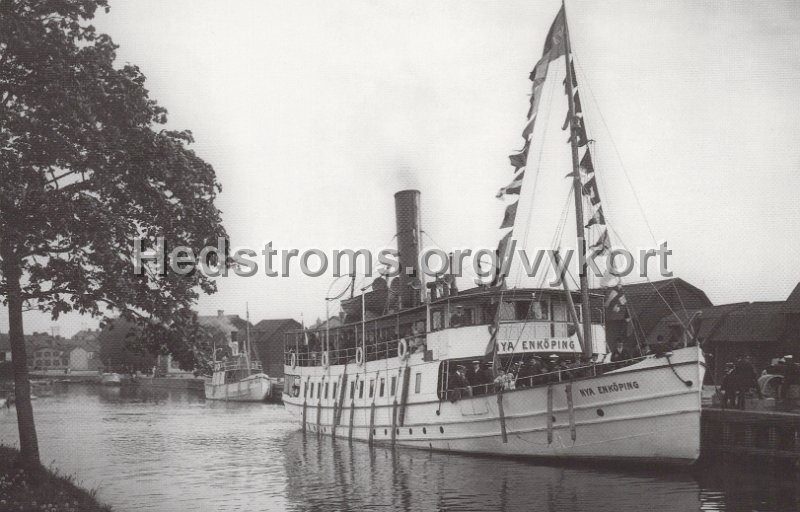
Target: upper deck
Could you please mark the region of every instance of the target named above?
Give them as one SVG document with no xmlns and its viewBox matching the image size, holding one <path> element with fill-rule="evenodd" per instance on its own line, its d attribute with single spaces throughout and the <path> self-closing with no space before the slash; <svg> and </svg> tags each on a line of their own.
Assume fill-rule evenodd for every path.
<svg viewBox="0 0 800 512">
<path fill-rule="evenodd" d="M 344 325 L 287 332 L 285 343 L 285 361 L 287 365 L 310 366 L 344 364 L 350 362 L 372 361 L 398 356 L 398 349 L 413 352 L 430 352 L 430 357 L 483 354 L 489 335 L 488 326 L 492 325 L 500 303 L 500 321 L 498 340 L 501 352 L 580 352 L 564 291 L 551 289 L 483 290 L 479 288 L 439 299 L 423 305 L 379 316 L 372 316 L 368 310 L 365 319 L 346 317 Z M 596 347 L 605 345 L 603 296 L 593 293 L 590 297 L 591 316 Z M 581 319 L 580 292 L 571 292 L 577 315 Z"/>
</svg>

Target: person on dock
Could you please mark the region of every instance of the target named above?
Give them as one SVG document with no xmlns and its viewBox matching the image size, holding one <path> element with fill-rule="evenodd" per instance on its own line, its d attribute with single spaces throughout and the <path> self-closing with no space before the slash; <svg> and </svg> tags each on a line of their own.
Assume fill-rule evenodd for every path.
<svg viewBox="0 0 800 512">
<path fill-rule="evenodd" d="M 736 388 L 736 407 L 741 410 L 745 410 L 746 396 L 750 389 L 755 388 L 760 399 L 761 395 L 758 385 L 756 372 L 752 364 L 747 357 L 743 355 L 739 355 L 733 371 L 735 375 L 734 381 Z"/>
<path fill-rule="evenodd" d="M 734 374 L 735 363 L 729 362 L 725 364 L 725 373 L 721 384 L 722 398 L 722 408 L 726 409 L 729 407 L 735 407 L 736 401 L 736 392 L 737 386 L 735 382 L 736 377 Z"/>
<path fill-rule="evenodd" d="M 792 398 L 790 390 L 792 386 L 800 385 L 800 367 L 795 363 L 792 355 L 787 355 L 781 358 L 779 370 L 783 377 L 780 390 L 780 398 L 785 403 L 790 403 Z"/>
</svg>

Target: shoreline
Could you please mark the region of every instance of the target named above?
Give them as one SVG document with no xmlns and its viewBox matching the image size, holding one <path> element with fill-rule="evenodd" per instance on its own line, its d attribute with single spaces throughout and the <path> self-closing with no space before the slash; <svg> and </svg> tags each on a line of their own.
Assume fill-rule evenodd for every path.
<svg viewBox="0 0 800 512">
<path fill-rule="evenodd" d="M 32 510 L 76 512 L 112 512 L 111 507 L 97 501 L 95 490 L 87 490 L 75 484 L 75 476 L 61 474 L 58 470 L 40 465 L 33 469 L 22 469 L 16 464 L 20 453 L 18 449 L 0 444 L 0 509 L 9 511 L 22 510 L 28 511 Z"/>
</svg>

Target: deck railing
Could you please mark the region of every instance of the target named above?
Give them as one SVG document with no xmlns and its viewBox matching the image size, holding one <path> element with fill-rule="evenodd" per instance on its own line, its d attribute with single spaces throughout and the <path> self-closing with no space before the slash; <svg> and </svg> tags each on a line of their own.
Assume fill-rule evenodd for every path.
<svg viewBox="0 0 800 512">
<path fill-rule="evenodd" d="M 233 360 L 231 361 L 220 361 L 214 362 L 213 371 L 218 371 L 239 370 L 244 369 L 257 370 L 262 371 L 262 365 L 260 361 L 251 361 L 249 367 L 248 366 L 245 361 L 237 360 Z"/>
<path fill-rule="evenodd" d="M 388 341 L 370 342 L 365 345 L 364 361 L 373 361 L 391 358 L 398 356 L 398 348 L 401 341 L 405 340 L 407 348 L 409 354 L 424 351 L 426 346 L 426 335 L 417 335 Z M 300 351 L 296 353 L 294 347 L 285 353 L 285 365 L 291 365 L 293 355 L 297 366 L 322 366 L 323 350 L 305 350 L 300 346 Z M 328 365 L 348 364 L 356 363 L 357 353 L 362 347 L 350 347 L 328 350 Z"/>
<path fill-rule="evenodd" d="M 494 380 L 488 383 L 464 387 L 450 387 L 446 384 L 449 379 L 449 365 L 443 369 L 444 375 L 439 393 L 440 398 L 455 401 L 461 398 L 482 395 L 489 395 L 504 391 L 542 386 L 549 384 L 599 376 L 611 371 L 637 363 L 643 360 L 648 356 L 642 356 L 621 361 L 604 363 L 593 363 L 543 372 L 520 378 L 515 376 L 501 382 Z"/>
</svg>

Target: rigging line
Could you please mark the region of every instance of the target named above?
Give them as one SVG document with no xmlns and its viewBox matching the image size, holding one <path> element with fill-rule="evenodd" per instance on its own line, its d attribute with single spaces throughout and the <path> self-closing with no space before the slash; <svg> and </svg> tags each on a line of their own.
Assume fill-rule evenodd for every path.
<svg viewBox="0 0 800 512">
<path fill-rule="evenodd" d="M 656 238 L 653 230 L 646 215 L 640 199 L 634 187 L 631 179 L 622 159 L 621 154 L 615 142 L 610 129 L 605 119 L 594 94 L 586 74 L 581 65 L 574 48 L 572 48 L 573 58 L 573 62 L 578 62 L 578 68 L 580 68 L 582 76 L 582 82 L 588 92 L 597 113 L 605 129 L 618 160 L 629 187 L 633 194 L 636 204 L 648 230 L 653 244 L 657 244 Z M 676 285 L 672 280 L 672 285 L 674 288 L 679 302 L 686 315 L 689 316 Z"/>
<path fill-rule="evenodd" d="M 572 197 L 574 189 L 571 186 L 568 191 L 566 201 L 562 209 L 561 218 L 556 228 L 556 232 L 551 243 L 551 247 L 555 249 L 557 243 L 560 247 L 561 238 L 563 237 L 563 229 L 566 223 L 568 214 L 570 201 Z M 525 316 L 522 328 L 521 328 L 515 344 L 519 342 L 524 333 L 524 329 L 528 322 L 530 313 L 530 308 Z M 546 271 L 537 284 L 536 288 L 543 288 L 544 282 L 548 273 Z M 512 352 L 511 362 L 513 363 L 515 355 Z M 524 359 L 524 355 L 520 354 L 520 359 Z"/>
<path fill-rule="evenodd" d="M 652 287 L 656 293 L 661 299 L 666 306 L 681 326 L 685 330 L 686 326 L 676 312 L 654 284 L 649 277 L 645 276 L 646 280 Z M 611 223 L 607 222 L 606 224 L 609 229 L 613 232 L 615 236 L 626 251 L 631 252 L 628 248 L 617 231 L 616 231 Z"/>
</svg>

